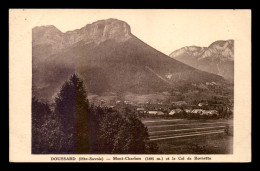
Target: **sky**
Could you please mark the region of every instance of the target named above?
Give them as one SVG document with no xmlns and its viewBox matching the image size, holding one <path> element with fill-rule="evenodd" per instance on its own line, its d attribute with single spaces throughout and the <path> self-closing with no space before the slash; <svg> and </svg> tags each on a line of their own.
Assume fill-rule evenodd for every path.
<svg viewBox="0 0 260 171">
<path fill-rule="evenodd" d="M 190 46 L 194 45 L 199 46 L 206 47 L 217 40 L 222 40 L 235 39 L 239 33 L 243 32 L 242 22 L 240 22 L 237 12 L 242 10 L 147 10 L 149 9 L 141 10 L 126 10 L 104 9 L 106 10 L 96 9 L 25 9 L 26 14 L 25 19 L 30 25 L 32 27 L 46 25 L 53 25 L 63 32 L 79 29 L 83 27 L 87 24 L 103 19 L 114 18 L 125 21 L 130 25 L 132 34 L 151 46 L 156 49 L 167 55 L 176 50 L 185 46 Z"/>
</svg>

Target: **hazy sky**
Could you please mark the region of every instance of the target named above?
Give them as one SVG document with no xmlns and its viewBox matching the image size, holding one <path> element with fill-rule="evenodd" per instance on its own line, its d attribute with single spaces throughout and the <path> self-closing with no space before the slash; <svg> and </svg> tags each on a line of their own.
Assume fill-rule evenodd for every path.
<svg viewBox="0 0 260 171">
<path fill-rule="evenodd" d="M 89 10 L 83 9 L 71 10 L 65 10 L 61 9 L 57 10 L 50 9 L 48 10 L 29 10 L 27 20 L 30 21 L 32 27 L 44 25 L 54 25 L 63 32 L 81 28 L 88 24 L 102 19 L 115 18 L 127 22 L 130 26 L 133 34 L 151 46 L 167 55 L 168 55 L 173 51 L 181 47 L 194 45 L 201 46 L 208 46 L 213 42 L 217 40 L 225 40 L 232 39 L 243 30 L 238 30 L 238 28 L 243 28 L 237 16 L 237 10 Z"/>
</svg>

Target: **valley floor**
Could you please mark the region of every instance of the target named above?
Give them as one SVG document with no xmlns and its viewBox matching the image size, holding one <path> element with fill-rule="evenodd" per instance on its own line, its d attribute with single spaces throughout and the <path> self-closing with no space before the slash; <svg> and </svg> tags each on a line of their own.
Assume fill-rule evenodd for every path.
<svg viewBox="0 0 260 171">
<path fill-rule="evenodd" d="M 233 154 L 233 123 L 232 119 L 226 120 L 228 119 L 202 120 L 173 119 L 158 119 L 143 119 L 142 121 L 148 129 L 150 141 L 154 142 L 158 145 L 160 154 Z"/>
</svg>

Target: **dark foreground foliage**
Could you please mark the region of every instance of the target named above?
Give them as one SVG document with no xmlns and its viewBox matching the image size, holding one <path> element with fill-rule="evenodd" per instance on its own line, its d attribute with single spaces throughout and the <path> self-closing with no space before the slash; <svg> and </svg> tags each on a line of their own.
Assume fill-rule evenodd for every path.
<svg viewBox="0 0 260 171">
<path fill-rule="evenodd" d="M 41 103 L 35 98 L 32 99 L 32 154 L 94 154 L 135 154 L 156 153 L 158 149 L 157 146 L 149 141 L 148 133 L 147 129 L 135 115 L 130 113 L 120 113 L 112 109 L 90 106 L 88 102 L 86 93 L 83 82 L 75 73 L 69 80 L 64 83 L 55 100 L 55 109 L 51 111 L 48 104 Z"/>
</svg>

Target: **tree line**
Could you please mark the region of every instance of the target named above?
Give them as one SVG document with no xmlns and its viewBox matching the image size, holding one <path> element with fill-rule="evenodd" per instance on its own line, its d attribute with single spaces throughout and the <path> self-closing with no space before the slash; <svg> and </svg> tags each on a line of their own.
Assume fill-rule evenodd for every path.
<svg viewBox="0 0 260 171">
<path fill-rule="evenodd" d="M 55 109 L 51 110 L 49 104 L 40 102 L 37 98 L 33 97 L 32 100 L 32 153 L 35 154 L 139 154 L 156 154 L 159 148 L 153 143 L 149 141 L 149 137 L 147 129 L 137 117 L 136 115 L 126 110 L 124 113 L 112 109 L 95 106 L 89 104 L 83 81 L 74 73 L 62 86 L 55 99 L 54 108 Z"/>
</svg>

